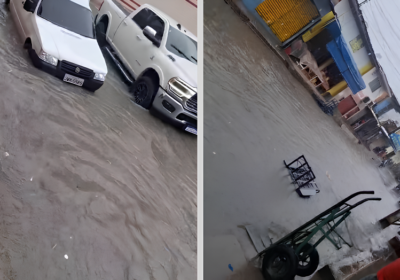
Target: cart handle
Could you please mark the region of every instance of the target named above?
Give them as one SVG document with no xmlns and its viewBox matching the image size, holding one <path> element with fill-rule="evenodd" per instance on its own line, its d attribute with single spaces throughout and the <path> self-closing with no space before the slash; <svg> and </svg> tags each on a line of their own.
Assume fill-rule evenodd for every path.
<svg viewBox="0 0 400 280">
<path fill-rule="evenodd" d="M 368 200 L 381 200 L 381 198 L 371 198 L 365 199 L 353 205 L 348 205 L 351 207 L 349 208 L 344 209 L 341 211 L 339 210 L 342 205 L 356 196 L 363 194 L 374 194 L 374 191 L 361 191 L 353 194 L 331 207 L 315 217 L 298 228 L 288 234 L 284 237 L 277 241 L 275 244 L 277 244 L 289 238 L 290 238 L 298 232 L 306 228 L 320 219 L 325 216 L 331 213 L 334 209 L 338 209 L 338 212 L 333 216 L 337 217 L 339 213 L 342 214 L 347 211 L 363 203 Z M 258 254 L 260 255 L 265 251 L 263 251 Z"/>
<path fill-rule="evenodd" d="M 330 213 L 332 210 L 341 206 L 356 196 L 363 194 L 373 194 L 376 192 L 372 191 L 361 191 L 353 194 L 344 199 L 328 209 L 320 214 L 306 224 L 313 222 Z M 358 207 L 358 204 L 357 205 Z"/>
<path fill-rule="evenodd" d="M 342 215 L 343 213 L 348 212 L 352 209 L 353 209 L 361 204 L 365 203 L 367 201 L 380 201 L 383 199 L 379 198 L 369 198 L 362 200 L 353 205 L 349 205 L 349 207 L 345 209 L 344 209 L 335 215 L 335 218 Z"/>
</svg>

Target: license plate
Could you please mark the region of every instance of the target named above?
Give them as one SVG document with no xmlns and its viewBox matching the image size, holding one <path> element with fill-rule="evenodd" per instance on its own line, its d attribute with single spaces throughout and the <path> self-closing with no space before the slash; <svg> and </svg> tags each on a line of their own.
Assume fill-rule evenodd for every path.
<svg viewBox="0 0 400 280">
<path fill-rule="evenodd" d="M 185 128 L 185 131 L 189 132 L 193 134 L 197 135 L 197 129 L 192 127 L 189 127 L 189 126 Z"/>
<path fill-rule="evenodd" d="M 79 86 L 82 86 L 84 82 L 84 79 L 79 78 L 68 74 L 65 74 L 63 81 L 66 82 Z"/>
</svg>

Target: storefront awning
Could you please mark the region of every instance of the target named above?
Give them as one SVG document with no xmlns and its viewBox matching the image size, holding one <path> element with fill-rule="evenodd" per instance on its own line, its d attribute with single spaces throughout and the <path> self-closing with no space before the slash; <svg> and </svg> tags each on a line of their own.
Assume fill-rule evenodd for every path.
<svg viewBox="0 0 400 280">
<path fill-rule="evenodd" d="M 342 35 L 340 35 L 333 40 L 327 44 L 327 48 L 333 58 L 343 77 L 347 83 L 353 94 L 357 94 L 360 91 L 366 88 L 365 82 L 364 82 L 351 53 Z"/>
</svg>

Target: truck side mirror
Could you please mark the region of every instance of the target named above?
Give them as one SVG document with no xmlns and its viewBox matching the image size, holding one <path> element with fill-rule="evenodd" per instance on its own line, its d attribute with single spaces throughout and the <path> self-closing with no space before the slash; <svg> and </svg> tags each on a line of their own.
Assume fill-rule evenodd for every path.
<svg viewBox="0 0 400 280">
<path fill-rule="evenodd" d="M 156 37 L 156 31 L 152 28 L 150 26 L 146 26 L 143 30 L 143 32 L 144 36 L 152 42 L 156 47 L 160 47 L 161 43 L 161 40 Z"/>
<path fill-rule="evenodd" d="M 39 1 L 40 0 L 26 0 L 23 7 L 26 11 L 33 13 L 34 13 L 35 10 Z"/>
</svg>

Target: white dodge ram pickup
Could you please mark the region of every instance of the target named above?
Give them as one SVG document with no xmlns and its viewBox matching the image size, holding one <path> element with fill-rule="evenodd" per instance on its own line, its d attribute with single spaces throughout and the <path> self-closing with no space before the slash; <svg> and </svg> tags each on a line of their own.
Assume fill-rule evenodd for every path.
<svg viewBox="0 0 400 280">
<path fill-rule="evenodd" d="M 131 83 L 130 90 L 134 101 L 154 114 L 191 133 L 197 134 L 197 38 L 173 19 L 151 6 L 146 4 L 131 13 L 115 0 L 104 0 L 95 19 L 97 37 L 101 45 L 105 45 L 106 50 L 121 71 L 126 80 Z"/>
<path fill-rule="evenodd" d="M 94 92 L 103 85 L 107 72 L 107 65 L 95 36 L 95 32 L 92 13 L 87 0 L 6 0 L 15 23 L 24 43 L 24 48 L 28 50 L 29 55 L 33 63 L 36 67 L 53 75 L 69 83 L 84 87 Z"/>
</svg>

